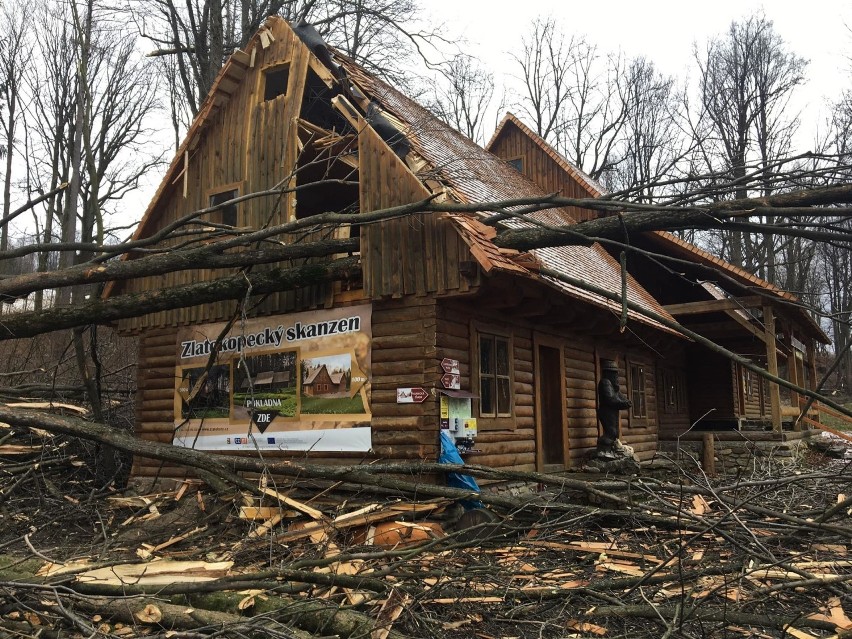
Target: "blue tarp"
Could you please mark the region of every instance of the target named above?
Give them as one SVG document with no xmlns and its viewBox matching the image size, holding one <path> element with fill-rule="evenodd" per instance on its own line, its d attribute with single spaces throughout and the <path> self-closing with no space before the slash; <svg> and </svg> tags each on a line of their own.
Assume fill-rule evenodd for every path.
<svg viewBox="0 0 852 639">
<path fill-rule="evenodd" d="M 463 465 L 464 462 L 457 448 L 453 439 L 447 431 L 441 430 L 441 450 L 438 461 L 439 464 L 454 464 Z M 479 493 L 480 489 L 474 478 L 469 475 L 462 474 L 454 472 L 446 473 L 446 478 L 448 486 L 472 491 Z M 460 504 L 467 510 L 485 507 L 480 501 L 476 500 L 460 500 Z"/>
</svg>

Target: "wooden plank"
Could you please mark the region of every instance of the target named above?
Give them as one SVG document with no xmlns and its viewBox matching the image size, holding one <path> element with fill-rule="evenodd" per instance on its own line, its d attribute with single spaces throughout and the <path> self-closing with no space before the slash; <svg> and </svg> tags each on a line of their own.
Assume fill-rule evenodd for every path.
<svg viewBox="0 0 852 639">
<path fill-rule="evenodd" d="M 819 411 L 827 413 L 827 414 L 852 424 L 852 418 L 837 411 L 829 407 L 819 403 Z"/>
<path fill-rule="evenodd" d="M 830 433 L 847 441 L 852 442 L 852 436 L 848 433 L 831 428 L 807 417 L 802 417 L 800 420 L 816 428 Z"/>
<path fill-rule="evenodd" d="M 716 476 L 715 457 L 715 441 L 712 433 L 704 433 L 702 440 L 702 468 L 707 475 L 711 477 Z"/>
</svg>

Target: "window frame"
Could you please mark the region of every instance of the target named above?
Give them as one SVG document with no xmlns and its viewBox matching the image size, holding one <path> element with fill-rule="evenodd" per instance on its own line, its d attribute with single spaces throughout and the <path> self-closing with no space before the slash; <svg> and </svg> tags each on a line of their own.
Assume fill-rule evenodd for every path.
<svg viewBox="0 0 852 639">
<path fill-rule="evenodd" d="M 644 422 L 648 420 L 648 402 L 646 364 L 642 362 L 627 360 L 627 368 L 628 398 L 632 404 L 629 410 L 630 420 L 640 420 Z M 641 402 L 636 402 L 636 393 L 641 393 Z M 634 389 L 634 380 L 639 383 L 640 388 Z M 644 410 L 641 414 L 637 412 L 640 408 Z"/>
<path fill-rule="evenodd" d="M 522 174 L 524 174 L 524 168 L 526 163 L 524 154 L 520 154 L 512 157 L 506 158 L 505 161 L 510 167 Z M 512 163 L 516 161 L 520 161 L 520 169 Z"/>
<path fill-rule="evenodd" d="M 291 72 L 291 65 L 290 61 L 286 61 L 275 63 L 265 67 L 261 71 L 260 78 L 262 82 L 262 87 L 258 94 L 261 97 L 260 102 L 265 104 L 272 102 L 281 97 L 286 98 L 289 92 L 289 88 Z M 283 92 L 277 93 L 271 97 L 267 97 L 267 89 L 269 85 L 269 76 L 284 71 L 285 69 L 287 73 L 287 80 Z"/>
<path fill-rule="evenodd" d="M 741 367 L 742 373 L 742 384 L 744 392 L 744 400 L 749 403 L 754 403 L 755 399 L 755 394 L 753 374 L 751 370 L 745 367 Z"/>
<path fill-rule="evenodd" d="M 235 204 L 225 209 L 221 208 L 208 214 L 207 218 L 210 223 L 215 224 L 227 225 L 236 228 L 240 228 L 240 204 Z M 229 199 L 233 199 L 239 197 L 243 193 L 244 181 L 240 181 L 233 183 L 218 185 L 206 191 L 206 199 L 208 207 L 215 206 L 214 201 L 215 197 L 229 193 L 233 194 Z M 225 219 L 226 210 L 233 208 L 234 221 L 233 225 L 229 224 Z"/>
<path fill-rule="evenodd" d="M 512 332 L 497 326 L 472 321 L 470 328 L 471 367 L 470 365 L 471 388 L 478 396 L 475 401 L 474 412 L 476 416 L 478 429 L 483 430 L 516 430 L 515 366 L 514 336 Z M 480 336 L 494 338 L 494 369 L 495 409 L 493 413 L 482 414 L 481 390 L 482 376 L 480 365 Z M 507 347 L 508 361 L 508 375 L 499 377 L 508 379 L 510 404 L 508 412 L 500 413 L 497 403 L 497 364 L 496 360 L 497 340 L 505 342 Z"/>
<path fill-rule="evenodd" d="M 685 413 L 687 409 L 685 382 L 683 373 L 674 369 L 666 368 L 661 368 L 659 385 L 662 392 L 662 400 L 663 412 L 667 414 L 674 414 Z"/>
</svg>

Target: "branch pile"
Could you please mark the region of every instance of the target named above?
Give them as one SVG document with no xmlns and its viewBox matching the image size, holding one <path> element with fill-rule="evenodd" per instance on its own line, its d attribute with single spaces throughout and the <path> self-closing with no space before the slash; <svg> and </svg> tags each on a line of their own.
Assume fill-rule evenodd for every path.
<svg viewBox="0 0 852 639">
<path fill-rule="evenodd" d="M 295 463 L 290 477 L 264 472 L 237 487 L 214 474 L 215 494 L 194 478 L 180 483 L 173 491 L 139 494 L 98 491 L 75 438 L 17 425 L 0 430 L 0 507 L 5 525 L 0 536 L 0 626 L 17 636 L 116 636 L 445 637 L 699 637 L 850 636 L 849 584 L 852 579 L 849 472 L 844 462 L 813 458 L 811 465 L 735 479 L 713 480 L 681 469 L 668 477 L 598 478 L 498 472 L 473 466 L 465 469 L 482 480 L 509 479 L 522 491 L 482 494 L 488 514 L 462 514 L 455 501 L 469 493 L 416 481 L 417 474 L 439 472 L 439 466 L 372 466 L 335 469 Z M 215 470 L 215 456 L 198 453 Z"/>
</svg>

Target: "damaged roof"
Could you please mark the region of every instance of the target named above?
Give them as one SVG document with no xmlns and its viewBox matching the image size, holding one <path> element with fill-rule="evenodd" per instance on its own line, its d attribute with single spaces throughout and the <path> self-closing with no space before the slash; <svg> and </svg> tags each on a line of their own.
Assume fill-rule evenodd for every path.
<svg viewBox="0 0 852 639">
<path fill-rule="evenodd" d="M 448 196 L 462 203 L 491 203 L 526 197 L 548 197 L 541 188 L 500 159 L 450 127 L 414 101 L 367 72 L 344 56 L 337 54 L 335 59 L 359 88 L 403 124 L 405 134 L 412 148 L 427 164 L 414 172 L 423 181 L 433 180 L 443 185 Z M 618 294 L 621 290 L 621 274 L 619 265 L 599 244 L 588 246 L 566 246 L 537 249 L 531 252 L 542 266 Z M 620 310 L 619 305 L 598 294 L 565 282 L 540 275 L 512 260 L 491 243 L 494 236 L 463 222 L 463 216 L 452 216 L 457 225 L 465 231 L 461 234 L 486 272 L 494 268 L 539 278 L 563 293 L 605 309 Z M 503 220 L 500 224 L 510 228 L 530 227 L 535 224 L 563 225 L 576 223 L 566 209 L 549 209 L 518 219 Z M 628 274 L 627 299 L 643 309 L 674 321 L 667 311 L 637 282 Z M 663 325 L 638 312 L 629 310 L 628 318 L 668 331 Z M 482 212 L 478 218 L 485 223 L 492 213 Z M 482 256 L 490 256 L 490 262 L 483 262 Z"/>
<path fill-rule="evenodd" d="M 325 80 L 339 87 L 338 93 L 351 97 L 362 118 L 401 156 L 411 155 L 406 161 L 419 180 L 432 192 L 461 203 L 491 203 L 509 199 L 548 196 L 543 190 L 502 161 L 450 127 L 414 101 L 367 72 L 346 56 L 302 36 L 309 31 L 300 26 L 294 31 L 310 52 L 309 67 L 328 69 Z M 601 295 L 567 283 L 540 275 L 535 268 L 537 264 L 617 294 L 621 292 L 621 273 L 618 263 L 599 245 L 556 247 L 536 250 L 530 254 L 511 256 L 494 246 L 490 233 L 472 232 L 456 217 L 454 222 L 480 264 L 490 263 L 492 268 L 540 280 L 562 293 L 604 309 L 614 309 L 617 305 Z M 190 152 L 197 148 L 217 112 L 235 91 L 252 62 L 245 51 L 237 50 L 226 62 L 213 84 L 213 88 L 201 107 L 133 238 L 144 237 L 159 199 L 180 178 Z M 525 219 L 508 219 L 499 223 L 504 227 L 515 228 L 537 224 L 569 224 L 575 221 L 566 210 L 555 209 L 537 213 Z M 657 301 L 632 278 L 628 276 L 626 297 L 640 308 L 674 321 Z M 281 18 L 271 16 L 249 42 L 251 46 L 274 37 L 275 30 L 293 28 Z M 628 315 L 631 319 L 669 332 L 674 332 L 641 313 L 630 310 Z M 482 212 L 478 217 L 485 229 L 491 213 Z M 110 285 L 104 295 L 109 296 Z"/>
</svg>

